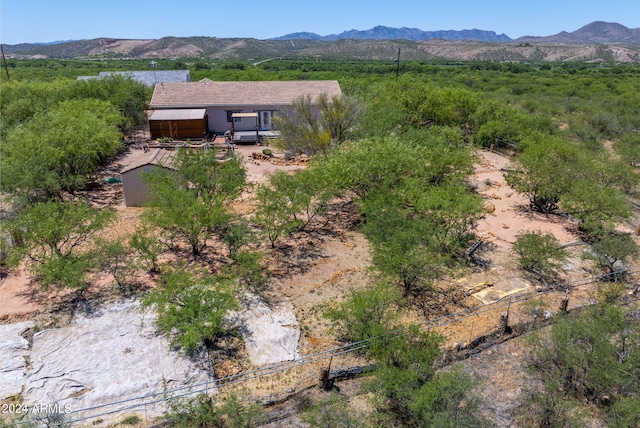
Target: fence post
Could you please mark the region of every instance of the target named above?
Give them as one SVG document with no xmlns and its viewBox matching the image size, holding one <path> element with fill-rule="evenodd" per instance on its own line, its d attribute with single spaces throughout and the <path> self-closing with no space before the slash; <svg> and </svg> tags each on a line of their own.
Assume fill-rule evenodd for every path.
<svg viewBox="0 0 640 428">
<path fill-rule="evenodd" d="M 331 369 L 332 359 L 333 356 L 331 356 L 329 362 L 328 366 L 325 366 L 321 367 L 320 385 L 323 390 L 326 391 L 332 390 L 331 389 L 333 385 L 333 381 L 330 378 L 330 373 Z"/>
<path fill-rule="evenodd" d="M 501 333 L 510 333 L 511 330 L 508 324 L 509 320 L 509 315 L 511 303 L 512 299 L 510 298 L 506 312 L 502 313 L 500 317 L 500 329 Z"/>
<path fill-rule="evenodd" d="M 569 301 L 568 290 L 566 290 L 565 293 L 565 295 L 561 301 L 560 307 L 560 311 L 566 313 L 567 311 Z"/>
</svg>

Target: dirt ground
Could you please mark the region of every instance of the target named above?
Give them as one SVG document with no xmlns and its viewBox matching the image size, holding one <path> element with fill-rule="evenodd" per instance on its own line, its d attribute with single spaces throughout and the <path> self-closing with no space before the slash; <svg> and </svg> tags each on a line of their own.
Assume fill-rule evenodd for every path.
<svg viewBox="0 0 640 428">
<path fill-rule="evenodd" d="M 368 243 L 348 221 L 341 225 L 337 218 L 324 220 L 331 221 L 332 232 L 300 235 L 286 241 L 286 249 L 281 251 L 281 256 L 294 258 L 306 267 L 301 270 L 281 260 L 280 272 L 276 280 L 272 299 L 286 299 L 292 303 L 303 329 L 303 348 L 316 349 L 318 344 L 327 341 L 327 347 L 333 342 L 327 338 L 328 323 L 321 315 L 323 306 L 334 304 L 344 298 L 351 289 L 366 287 L 371 262 Z M 466 290 L 477 299 L 477 304 L 493 302 L 533 286 L 516 269 L 514 257 L 510 249 L 517 233 L 526 230 L 539 230 L 553 233 L 562 244 L 576 241 L 577 237 L 571 232 L 572 224 L 560 217 L 535 214 L 526 209 L 527 200 L 508 186 L 503 175 L 503 170 L 508 167 L 508 157 L 484 150 L 479 152 L 478 161 L 471 182 L 485 199 L 488 212 L 477 224 L 476 235 L 485 242 L 480 252 L 485 260 L 487 268 L 469 270 L 465 276 L 448 280 L 449 284 Z M 121 170 L 150 155 L 140 147 L 132 146 L 129 150 L 117 159 L 96 177 L 96 183 L 84 196 L 98 207 L 111 206 L 117 211 L 117 221 L 105 234 L 112 237 L 119 236 L 126 237 L 133 233 L 138 225 L 141 208 L 125 208 L 121 184 L 108 184 L 103 180 L 108 177 L 117 177 Z M 53 294 L 34 299 L 34 288 L 27 273 L 18 269 L 4 274 L 0 284 L 0 323 L 27 319 L 51 311 L 59 299 Z M 294 172 L 304 167 L 305 161 L 286 163 L 277 155 L 275 161 L 260 158 L 264 147 L 253 145 L 235 145 L 235 152 L 243 157 L 249 183 L 260 183 L 266 181 L 270 173 L 279 170 Z M 333 213 L 346 219 L 354 213 L 349 211 L 348 200 L 335 203 L 344 206 Z M 568 267 L 579 275 L 585 274 L 578 269 L 579 258 L 574 258 Z M 235 205 L 236 209 L 244 209 L 251 205 L 246 198 Z M 225 146 L 220 140 L 217 145 Z"/>
<path fill-rule="evenodd" d="M 117 219 L 105 233 L 109 238 L 126 237 L 133 234 L 139 222 L 139 215 L 143 209 L 134 207 L 125 207 L 121 183 L 109 184 L 103 180 L 110 177 L 118 177 L 123 169 L 147 159 L 151 155 L 142 147 L 130 146 L 129 150 L 115 159 L 107 168 L 99 173 L 88 190 L 78 193 L 98 208 L 111 207 L 116 211 Z M 49 313 L 62 298 L 55 293 L 35 295 L 36 288 L 28 274 L 24 269 L 16 269 L 9 272 L 2 272 L 0 279 L 0 323 L 13 322 L 32 318 L 40 314 Z M 247 178 L 250 183 L 259 183 L 267 180 L 269 174 L 277 170 L 282 170 L 294 172 L 304 167 L 294 162 L 286 164 L 282 161 L 278 164 L 263 160 L 255 160 L 251 158 L 252 153 L 261 154 L 264 147 L 252 145 L 237 145 L 234 150 L 241 155 L 247 170 Z M 222 140 L 215 144 L 223 145 Z"/>
<path fill-rule="evenodd" d="M 335 201 L 330 212 L 317 221 L 326 223 L 327 228 L 317 227 L 313 233 L 303 233 L 284 240 L 281 244 L 270 268 L 275 274 L 272 290 L 266 296 L 271 303 L 286 301 L 291 303 L 301 327 L 300 354 L 305 356 L 337 346 L 330 324 L 322 315 L 325 308 L 343 300 L 352 289 L 361 289 L 368 286 L 371 261 L 368 242 L 355 228 L 355 208 L 347 201 Z M 469 296 L 466 307 L 496 302 L 518 292 L 535 289 L 540 284 L 533 284 L 520 273 L 511 246 L 519 232 L 538 230 L 552 233 L 563 244 L 579 241 L 572 224 L 560 216 L 545 216 L 528 211 L 526 198 L 514 191 L 505 181 L 502 171 L 509 166 L 509 159 L 502 155 L 484 150 L 479 152 L 475 173 L 470 180 L 485 201 L 488 213 L 477 222 L 475 234 L 485 242 L 477 254 L 483 261 L 481 266 L 468 269 L 463 276 L 442 281 L 449 290 Z M 60 298 L 54 294 L 33 298 L 33 286 L 27 273 L 19 270 L 5 273 L 0 281 L 0 324 L 30 319 L 45 319 L 48 324 Z M 121 184 L 106 184 L 104 178 L 118 176 L 119 171 L 147 156 L 143 149 L 132 147 L 97 177 L 96 184 L 86 195 L 95 206 L 112 206 L 117 212 L 117 222 L 105 233 L 110 236 L 128 236 L 136 229 L 142 208 L 125 208 Z M 509 361 L 522 354 L 518 344 L 506 345 L 490 350 L 494 357 L 489 361 L 478 357 L 471 363 L 485 367 L 486 388 L 507 400 L 520 389 L 509 377 L 520 365 Z M 235 146 L 235 152 L 243 157 L 249 183 L 266 182 L 270 173 L 279 170 L 293 172 L 304 168 L 306 158 L 287 164 L 282 159 L 270 160 L 261 157 L 263 147 L 252 145 Z M 259 379 L 242 385 L 242 389 L 252 389 L 262 396 L 289 390 L 300 390 L 316 384 L 320 362 L 311 370 L 295 370 L 279 378 Z M 448 345 L 468 342 L 496 327 L 498 315 L 492 313 L 470 317 L 460 322 L 440 328 L 440 332 L 448 336 Z M 579 255 L 582 247 L 571 247 L 572 256 L 566 266 L 566 280 L 582 278 L 588 275 Z M 334 361 L 335 367 L 346 367 L 364 363 L 357 355 L 346 355 Z M 233 362 L 235 372 L 253 369 L 243 358 Z M 422 322 L 425 318 L 423 313 L 406 313 L 407 320 Z M 247 197 L 234 205 L 236 209 L 250 209 L 251 201 Z M 106 279 L 94 287 L 113 287 Z M 494 361 L 501 362 L 502 366 L 491 366 Z M 529 310 L 513 308 L 514 312 Z M 510 371 L 499 369 L 513 366 Z M 455 311 L 455 306 L 445 311 Z"/>
</svg>

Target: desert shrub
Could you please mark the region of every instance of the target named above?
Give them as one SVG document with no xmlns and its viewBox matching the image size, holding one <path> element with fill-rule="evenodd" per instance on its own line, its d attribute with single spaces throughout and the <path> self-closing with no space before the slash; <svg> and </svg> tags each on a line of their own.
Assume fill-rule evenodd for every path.
<svg viewBox="0 0 640 428">
<path fill-rule="evenodd" d="M 436 371 L 435 364 L 441 354 L 439 347 L 444 339 L 435 333 L 421 331 L 417 328 L 411 328 L 401 333 L 391 332 L 374 343 L 372 353 L 376 359 L 375 378 L 368 383 L 368 387 L 383 398 L 379 405 L 378 411 L 392 413 L 394 426 L 452 427 L 465 426 L 482 426 L 487 424 L 478 414 L 479 401 L 473 391 L 477 381 L 457 366 L 443 371 Z"/>
<path fill-rule="evenodd" d="M 224 267 L 221 275 L 227 277 L 238 285 L 240 289 L 246 289 L 255 292 L 263 291 L 267 286 L 269 278 L 268 271 L 259 252 L 246 250 L 235 252 L 232 259 L 232 263 Z"/>
<path fill-rule="evenodd" d="M 531 342 L 532 358 L 530 364 L 532 372 L 543 383 L 540 388 L 529 390 L 529 399 L 525 400 L 524 413 L 536 415 L 536 426 L 562 426 L 567 423 L 567 416 L 579 416 L 585 401 L 602 409 L 611 426 L 631 426 L 638 421 L 638 413 L 631 410 L 640 392 L 640 386 L 637 381 L 640 376 L 640 324 L 637 319 L 637 308 L 622 308 L 605 302 L 587 309 L 582 313 L 568 315 L 556 318 L 548 335 L 541 333 L 536 334 Z"/>
<path fill-rule="evenodd" d="M 126 294 L 131 293 L 134 279 L 134 271 L 135 267 L 130 255 L 129 250 L 119 239 L 97 239 L 95 243 L 97 248 L 96 251 L 97 262 L 102 272 L 107 272 L 113 276 L 120 291 Z"/>
<path fill-rule="evenodd" d="M 631 165 L 635 166 L 640 163 L 640 133 L 627 133 L 621 137 L 614 143 L 614 147 L 618 154 L 627 162 Z"/>
<path fill-rule="evenodd" d="M 152 307 L 159 313 L 156 323 L 159 329 L 169 336 L 173 344 L 182 347 L 187 353 L 196 352 L 201 345 L 211 346 L 216 339 L 228 333 L 227 324 L 224 319 L 227 313 L 237 307 L 237 301 L 232 292 L 232 285 L 230 281 L 220 276 L 214 276 L 201 272 L 193 273 L 187 270 L 179 269 L 162 275 L 160 285 L 143 298 L 142 302 L 144 307 Z"/>
<path fill-rule="evenodd" d="M 571 187 L 578 153 L 576 148 L 559 138 L 550 138 L 543 141 L 537 141 L 527 142 L 523 151 L 516 159 L 514 163 L 514 169 L 505 175 L 508 183 L 521 193 L 525 194 L 529 199 L 531 208 L 542 213 L 551 213 L 558 209 L 561 196 L 567 193 Z"/>
<path fill-rule="evenodd" d="M 28 267 L 45 289 L 52 287 L 73 289 L 80 293 L 88 287 L 87 274 L 97 264 L 94 256 L 91 252 L 80 248 L 84 243 L 108 225 L 115 216 L 113 210 L 98 210 L 83 202 L 61 202 L 51 201 L 28 206 L 19 212 L 15 218 L 7 222 L 6 226 L 13 238 L 15 246 L 11 248 L 7 259 L 9 264 L 16 265 L 26 257 L 28 261 Z"/>
<path fill-rule="evenodd" d="M 552 280 L 557 277 L 564 262 L 568 255 L 566 250 L 559 247 L 559 242 L 552 234 L 539 232 L 521 232 L 516 236 L 516 240 L 513 245 L 513 249 L 518 256 L 518 260 L 522 269 L 533 274 L 539 279 L 543 281 Z"/>
<path fill-rule="evenodd" d="M 246 173 L 238 158 L 232 158 L 221 164 L 216 158 L 214 149 L 204 153 L 189 152 L 186 150 L 179 150 L 171 166 L 176 170 L 159 169 L 142 173 L 143 180 L 148 184 L 152 198 L 148 209 L 143 214 L 144 221 L 160 229 L 165 240 L 170 248 L 174 246 L 176 238 L 183 239 L 188 243 L 193 257 L 200 256 L 212 234 L 223 236 L 233 217 L 229 204 L 239 196 L 245 184 Z"/>
<path fill-rule="evenodd" d="M 612 281 L 624 276 L 622 272 L 616 274 L 616 272 L 624 269 L 627 261 L 632 257 L 638 255 L 638 248 L 629 233 L 608 233 L 595 240 L 583 254 L 583 258 L 594 261 L 597 268 L 605 274 L 609 274 Z"/>
<path fill-rule="evenodd" d="M 143 224 L 141 227 L 137 228 L 133 235 L 129 238 L 129 246 L 134 250 L 138 257 L 138 263 L 142 265 L 149 273 L 159 273 L 158 258 L 162 250 L 162 245 L 157 236 L 155 236 L 148 224 Z"/>
<path fill-rule="evenodd" d="M 351 291 L 347 299 L 336 307 L 327 310 L 325 315 L 334 322 L 335 327 L 342 339 L 348 342 L 354 342 L 371 339 L 385 333 L 389 327 L 394 322 L 398 315 L 396 306 L 400 301 L 401 293 L 394 285 L 381 282 L 371 289 L 362 291 Z"/>
<path fill-rule="evenodd" d="M 232 396 L 219 401 L 202 394 L 194 398 L 183 400 L 175 400 L 171 403 L 169 411 L 165 414 L 165 418 L 173 426 L 181 428 L 236 428 L 258 426 L 266 420 L 263 409 L 258 405 L 253 403 L 246 405 L 242 403 L 238 397 Z"/>
<path fill-rule="evenodd" d="M 353 193 L 362 220 L 361 229 L 373 246 L 374 265 L 387 276 L 403 286 L 406 295 L 419 293 L 422 288 L 430 286 L 430 281 L 444 270 L 453 266 L 459 261 L 470 238 L 469 227 L 482 212 L 481 199 L 463 182 L 472 171 L 473 159 L 468 147 L 463 145 L 460 132 L 450 127 L 433 126 L 430 130 L 409 131 L 398 137 L 360 140 L 344 144 L 327 158 L 316 161 L 312 166 L 324 172 L 336 193 Z"/>
<path fill-rule="evenodd" d="M 141 422 L 141 418 L 137 415 L 133 415 L 123 418 L 120 422 L 120 424 L 125 425 L 136 425 Z"/>
<path fill-rule="evenodd" d="M 278 146 L 282 149 L 294 154 L 301 153 L 311 155 L 324 152 L 344 142 L 357 124 L 360 106 L 353 99 L 342 96 L 335 96 L 330 97 L 326 94 L 321 94 L 315 101 L 319 111 L 315 113 L 310 95 L 299 97 L 293 100 L 292 112 L 283 111 L 273 119 L 281 134 L 281 138 L 277 140 Z"/>
<path fill-rule="evenodd" d="M 35 114 L 25 125 L 10 129 L 0 147 L 0 168 L 3 172 L 0 187 L 3 191 L 32 202 L 60 199 L 63 191 L 73 192 L 84 188 L 90 175 L 100 166 L 105 165 L 108 160 L 122 149 L 122 135 L 118 127 L 123 119 L 121 114 L 111 103 L 95 100 L 75 100 L 61 102 L 49 110 Z"/>
<path fill-rule="evenodd" d="M 344 396 L 335 392 L 329 392 L 328 394 L 309 407 L 302 416 L 302 420 L 314 427 L 352 428 L 368 426 L 363 419 L 363 415 L 354 415 L 352 411 L 348 408 L 348 399 Z"/>
</svg>

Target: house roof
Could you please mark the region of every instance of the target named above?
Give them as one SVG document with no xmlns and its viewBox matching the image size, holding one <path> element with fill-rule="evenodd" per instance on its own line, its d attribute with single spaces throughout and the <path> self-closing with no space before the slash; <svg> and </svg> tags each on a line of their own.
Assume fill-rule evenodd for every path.
<svg viewBox="0 0 640 428">
<path fill-rule="evenodd" d="M 115 75 L 121 75 L 140 82 L 148 86 L 152 86 L 159 82 L 190 82 L 190 74 L 189 70 L 151 70 L 149 71 L 128 71 L 106 72 L 100 72 L 98 76 L 78 76 L 76 80 L 81 80 L 102 79 L 108 76 Z"/>
<path fill-rule="evenodd" d="M 206 109 L 170 109 L 166 110 L 154 110 L 148 120 L 192 120 L 203 119 L 206 114 Z"/>
<path fill-rule="evenodd" d="M 338 82 L 334 80 L 314 81 L 212 81 L 207 78 L 197 82 L 179 83 L 160 83 L 156 84 L 150 106 L 152 108 L 200 107 L 215 106 L 281 106 L 290 105 L 294 99 L 304 95 L 310 95 L 314 104 L 319 94 L 326 93 L 329 97 L 342 94 Z"/>
<path fill-rule="evenodd" d="M 132 170 L 148 165 L 153 165 L 160 166 L 171 169 L 175 169 L 172 166 L 176 152 L 164 149 L 159 148 L 154 151 L 147 157 L 143 159 L 133 163 L 121 171 L 121 175 Z"/>
</svg>

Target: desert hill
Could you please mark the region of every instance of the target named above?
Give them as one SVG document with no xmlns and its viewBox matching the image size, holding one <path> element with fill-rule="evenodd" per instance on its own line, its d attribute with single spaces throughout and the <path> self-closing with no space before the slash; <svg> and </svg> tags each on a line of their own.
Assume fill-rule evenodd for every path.
<svg viewBox="0 0 640 428">
<path fill-rule="evenodd" d="M 640 62 L 640 29 L 631 29 L 616 23 L 594 22 L 571 33 L 563 32 L 553 36 L 541 37 L 525 37 L 512 41 L 506 36 L 479 30 L 425 32 L 415 29 L 395 29 L 379 26 L 367 31 L 352 30 L 336 35 L 322 37 L 311 33 L 297 33 L 275 39 L 261 40 L 250 38 L 184 37 L 166 37 L 155 40 L 141 40 L 102 38 L 49 44 L 24 44 L 3 46 L 8 57 L 37 58 L 166 58 L 259 59 L 286 57 L 362 59 L 370 60 L 393 59 L 401 48 L 403 59 L 413 61 L 447 60 L 464 61 L 529 61 L 634 62 Z"/>
<path fill-rule="evenodd" d="M 568 32 L 564 31 L 552 36 L 540 37 L 527 36 L 517 39 L 518 42 L 546 42 L 569 43 L 594 43 L 617 44 L 640 45 L 640 28 L 631 29 L 620 24 L 597 21 L 584 26 L 577 30 L 572 32 Z"/>
</svg>

